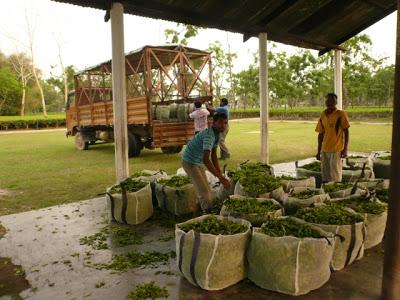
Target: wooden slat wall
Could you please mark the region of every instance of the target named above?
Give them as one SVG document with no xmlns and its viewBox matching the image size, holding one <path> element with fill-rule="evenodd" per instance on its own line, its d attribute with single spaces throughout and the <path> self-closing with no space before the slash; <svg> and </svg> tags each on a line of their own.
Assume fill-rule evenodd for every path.
<svg viewBox="0 0 400 300">
<path fill-rule="evenodd" d="M 104 102 L 98 102 L 93 104 L 92 106 L 88 105 L 82 105 L 77 108 L 74 114 L 76 121 L 72 127 L 77 125 L 82 126 L 109 125 L 113 125 L 113 106 L 112 101 L 108 101 Z M 128 124 L 138 125 L 142 125 L 149 124 L 148 114 L 147 109 L 147 97 L 139 97 L 137 98 L 132 98 L 127 100 L 127 104 Z"/>
<path fill-rule="evenodd" d="M 194 133 L 194 125 L 193 121 L 183 122 L 161 122 L 153 121 L 153 147 L 168 147 L 173 146 L 184 145 L 193 137 Z"/>
</svg>

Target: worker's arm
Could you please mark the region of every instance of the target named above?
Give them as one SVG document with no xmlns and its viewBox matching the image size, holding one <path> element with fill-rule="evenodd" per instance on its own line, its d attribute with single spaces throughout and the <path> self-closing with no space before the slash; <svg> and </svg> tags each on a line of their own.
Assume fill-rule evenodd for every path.
<svg viewBox="0 0 400 300">
<path fill-rule="evenodd" d="M 321 152 L 322 146 L 324 135 L 324 133 L 319 133 L 318 136 L 318 148 L 316 158 L 318 160 L 322 159 L 321 158 Z"/>
<path fill-rule="evenodd" d="M 217 155 L 216 150 L 216 148 L 214 148 L 210 151 L 211 150 L 204 150 L 203 155 L 203 162 L 204 164 L 211 173 L 218 178 L 225 188 L 229 188 L 230 184 L 230 182 L 223 176 L 219 167 Z M 217 161 L 216 165 L 215 166 L 214 162 Z M 211 160 L 210 158 L 211 155 Z"/>
<path fill-rule="evenodd" d="M 349 129 L 347 128 L 343 130 L 344 134 L 344 148 L 341 152 L 341 156 L 342 158 L 346 158 L 348 153 L 348 149 L 349 135 Z"/>
</svg>

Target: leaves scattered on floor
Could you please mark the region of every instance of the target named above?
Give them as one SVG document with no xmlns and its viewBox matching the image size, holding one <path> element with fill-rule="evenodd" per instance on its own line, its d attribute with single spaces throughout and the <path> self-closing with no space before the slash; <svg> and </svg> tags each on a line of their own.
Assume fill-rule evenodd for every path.
<svg viewBox="0 0 400 300">
<path fill-rule="evenodd" d="M 153 281 L 149 283 L 141 284 L 137 285 L 134 291 L 131 292 L 128 296 L 128 300 L 137 300 L 152 299 L 167 298 L 169 297 L 169 293 L 167 289 L 165 287 L 161 287 L 157 285 Z"/>
<path fill-rule="evenodd" d="M 102 270 L 103 269 L 111 270 L 120 272 L 124 272 L 128 270 L 143 267 L 149 267 L 153 268 L 158 266 L 161 264 L 166 265 L 170 258 L 175 258 L 176 254 L 174 251 L 163 253 L 155 251 L 149 251 L 142 253 L 137 251 L 133 251 L 125 254 L 116 254 L 112 256 L 111 262 L 107 263 L 101 263 L 95 264 L 96 269 Z"/>
<path fill-rule="evenodd" d="M 143 244 L 143 240 L 142 235 L 138 233 L 132 228 L 128 226 L 118 225 L 108 225 L 100 229 L 100 231 L 92 235 L 86 236 L 80 238 L 80 244 L 91 246 L 95 250 L 109 249 L 108 237 L 110 238 L 111 244 L 117 247 L 122 247 L 130 245 L 134 245 Z"/>
<path fill-rule="evenodd" d="M 4 237 L 4 236 L 7 232 L 7 229 L 3 226 L 2 226 L 0 222 L 0 239 Z"/>
</svg>

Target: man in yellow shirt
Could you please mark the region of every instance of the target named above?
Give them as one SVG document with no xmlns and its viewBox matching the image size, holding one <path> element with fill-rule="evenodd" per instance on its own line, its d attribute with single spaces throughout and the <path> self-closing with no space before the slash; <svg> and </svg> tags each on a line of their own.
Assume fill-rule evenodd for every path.
<svg viewBox="0 0 400 300">
<path fill-rule="evenodd" d="M 326 97 L 326 109 L 322 112 L 315 130 L 318 134 L 318 151 L 316 156 L 317 160 L 321 160 L 322 182 L 340 182 L 342 179 L 342 160 L 340 159 L 347 157 L 347 153 L 349 138 L 349 126 L 350 128 L 348 117 L 346 113 L 336 108 L 337 100 L 337 96 L 333 93 L 329 93 Z"/>
</svg>

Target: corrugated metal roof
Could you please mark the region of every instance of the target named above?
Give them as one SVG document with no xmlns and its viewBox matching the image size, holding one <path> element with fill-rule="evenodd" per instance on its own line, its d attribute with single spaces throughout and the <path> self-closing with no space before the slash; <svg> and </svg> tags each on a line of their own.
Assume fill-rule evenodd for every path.
<svg viewBox="0 0 400 300">
<path fill-rule="evenodd" d="M 396 10 L 396 0 L 267 0 L 263 1 L 251 0 L 124 0 L 125 13 L 160 19 L 242 33 L 246 39 L 252 36 L 257 36 L 259 32 L 267 32 L 270 40 L 282 43 L 319 50 L 323 53 L 332 48 L 336 48 L 345 41 L 386 16 Z M 61 2 L 106 10 L 110 8 L 111 0 L 51 0 Z"/>
</svg>

